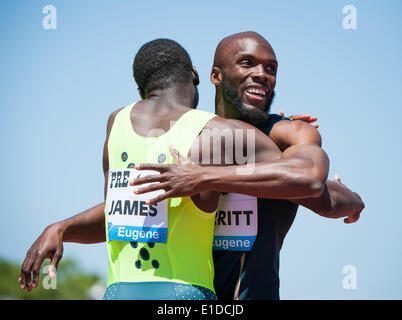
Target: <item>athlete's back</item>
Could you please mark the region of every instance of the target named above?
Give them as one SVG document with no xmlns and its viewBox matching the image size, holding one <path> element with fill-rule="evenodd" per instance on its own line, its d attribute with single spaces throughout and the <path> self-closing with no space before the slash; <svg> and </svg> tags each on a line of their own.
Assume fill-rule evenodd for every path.
<svg viewBox="0 0 402 320">
<path fill-rule="evenodd" d="M 148 207 L 134 196 L 131 200 L 118 196 L 111 199 L 108 191 L 105 210 L 109 266 L 108 286 L 104 299 L 214 299 L 213 276 L 212 245 L 215 212 L 206 212 L 199 209 L 189 197 L 168 199 L 166 208 L 161 204 Z M 169 147 L 172 143 L 177 149 L 186 154 L 206 123 L 216 115 L 179 106 L 170 108 L 166 105 L 153 112 L 152 105 L 145 102 L 132 104 L 119 111 L 115 116 L 108 140 L 108 159 L 110 171 L 131 169 L 135 164 L 147 162 L 168 164 L 174 161 L 169 152 Z M 154 226 L 153 220 L 160 224 L 161 219 L 167 222 L 164 229 L 167 235 L 148 239 L 138 238 L 138 232 L 152 230 L 149 226 Z M 134 219 L 138 220 L 134 226 L 127 227 Z M 118 201 L 122 203 L 117 211 Z M 146 216 L 145 221 L 139 215 Z"/>
</svg>

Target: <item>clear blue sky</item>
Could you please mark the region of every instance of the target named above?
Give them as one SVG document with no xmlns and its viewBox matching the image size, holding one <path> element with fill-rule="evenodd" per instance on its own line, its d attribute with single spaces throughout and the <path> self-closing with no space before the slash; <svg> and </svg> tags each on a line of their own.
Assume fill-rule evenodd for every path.
<svg viewBox="0 0 402 320">
<path fill-rule="evenodd" d="M 214 111 L 214 86 L 208 81 L 215 46 L 224 37 L 236 32 L 252 30 L 264 35 L 275 49 L 279 63 L 276 96 L 272 111 L 283 109 L 289 114 L 307 113 L 318 116 L 323 145 L 331 160 L 330 176 L 339 172 L 344 183 L 359 193 L 367 206 L 358 224 L 346 225 L 340 220 L 327 220 L 301 208 L 281 250 L 281 299 L 402 299 L 402 245 L 401 236 L 402 214 L 399 203 L 401 195 L 401 139 L 402 98 L 401 19 L 402 1 L 256 1 L 252 2 L 220 1 L 87 1 L 67 0 L 27 1 L 0 1 L 0 114 L 1 118 L 0 135 L 2 178 L 0 198 L 1 203 L 2 231 L 0 235 L 0 256 L 22 263 L 27 250 L 46 225 L 73 215 L 103 200 L 102 150 L 106 131 L 107 118 L 112 111 L 139 99 L 131 70 L 134 55 L 142 44 L 157 37 L 171 38 L 182 44 L 189 52 L 200 74 L 200 110 Z M 65 255 L 76 257 L 84 269 L 98 272 L 107 279 L 106 246 L 66 244 Z M 50 4 L 57 8 L 57 30 L 46 30 L 42 27 L 43 7 Z M 350 4 L 357 8 L 357 30 L 346 30 L 342 27 L 343 7 Z M 345 265 L 354 265 L 357 272 L 357 290 L 345 290 L 342 285 Z"/>
</svg>

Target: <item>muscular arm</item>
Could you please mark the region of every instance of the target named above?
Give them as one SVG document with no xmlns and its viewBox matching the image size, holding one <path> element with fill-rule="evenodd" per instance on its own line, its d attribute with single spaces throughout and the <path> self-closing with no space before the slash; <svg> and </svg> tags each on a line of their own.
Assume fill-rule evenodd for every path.
<svg viewBox="0 0 402 320">
<path fill-rule="evenodd" d="M 63 221 L 55 223 L 54 227 L 61 233 L 63 242 L 70 242 L 86 244 L 100 243 L 105 241 L 104 203 L 103 202 L 83 212 Z"/>
<path fill-rule="evenodd" d="M 241 121 L 224 119 L 230 123 L 230 127 L 240 130 L 248 129 L 255 134 L 255 139 L 251 139 L 255 144 L 255 154 L 247 153 L 249 164 L 233 166 L 202 166 L 182 161 L 175 165 L 166 165 L 162 167 L 158 165 L 139 165 L 138 169 L 160 170 L 162 174 L 157 176 L 151 176 L 133 180 L 132 185 L 150 182 L 163 182 L 138 189 L 137 193 L 144 193 L 155 190 L 166 189 L 167 193 L 154 199 L 149 203 L 154 203 L 165 197 L 189 196 L 204 190 L 212 190 L 222 192 L 242 193 L 258 197 L 281 199 L 293 199 L 319 196 L 322 192 L 328 172 L 328 160 L 324 151 L 316 145 L 310 145 L 290 147 L 282 154 L 278 148 L 272 140 L 259 130 Z M 234 139 L 236 144 L 240 142 L 244 146 L 245 142 Z M 308 127 L 317 132 L 314 128 L 308 125 Z M 266 161 L 255 164 L 255 161 Z"/>
<path fill-rule="evenodd" d="M 94 243 L 105 242 L 104 202 L 97 205 L 77 215 L 70 218 L 53 224 L 47 227 L 33 244 L 27 253 L 24 261 L 21 267 L 21 271 L 19 279 L 21 290 L 25 289 L 29 292 L 38 285 L 40 269 L 43 262 L 47 258 L 51 260 L 49 271 L 49 276 L 54 277 L 58 264 L 62 257 L 63 251 L 63 242 L 72 242 L 88 244 Z M 114 118 L 118 111 L 116 111 L 109 117 L 106 140 L 103 153 L 103 167 L 105 175 L 105 190 L 106 190 L 108 166 L 108 155 L 107 144 L 109 135 Z"/>
<path fill-rule="evenodd" d="M 188 159 L 182 158 L 178 164 L 170 165 L 146 164 L 136 165 L 137 169 L 145 169 L 161 171 L 161 175 L 135 179 L 129 184 L 134 185 L 155 182 L 162 182 L 137 189 L 137 194 L 164 189 L 165 193 L 149 201 L 149 203 L 155 203 L 169 197 L 177 197 L 193 195 L 204 190 L 213 190 L 223 192 L 241 193 L 263 198 L 286 199 L 296 202 L 323 216 L 334 218 L 352 215 L 365 207 L 359 196 L 343 186 L 326 181 L 328 172 L 329 162 L 325 153 L 321 148 L 321 137 L 317 130 L 311 126 L 300 121 L 281 121 L 275 125 L 271 133 L 274 140 L 285 152 L 281 153 L 277 146 L 261 132 L 256 129 L 255 134 L 256 150 L 255 161 L 265 161 L 247 165 L 220 167 L 222 166 L 201 166 L 196 164 Z M 231 125 L 238 128 L 254 128 L 246 124 L 231 120 Z"/>
<path fill-rule="evenodd" d="M 317 198 L 311 198 L 292 200 L 295 202 L 311 210 L 321 216 L 334 219 L 344 217 L 349 217 L 344 221 L 347 223 L 355 222 L 359 217 L 360 213 L 365 207 L 363 202 L 358 194 L 350 190 L 342 184 L 327 180 L 324 190 L 321 196 Z"/>
<path fill-rule="evenodd" d="M 104 212 L 105 204 L 103 202 L 81 213 L 63 221 L 56 223 L 54 227 L 61 233 L 63 242 L 71 242 L 89 244 L 102 242 L 106 241 L 105 234 L 105 227 Z M 108 120 L 106 138 L 103 151 L 103 168 L 105 181 L 104 188 L 104 198 L 106 196 L 108 172 L 109 168 L 108 153 L 108 138 L 116 115 L 120 109 L 111 114 Z"/>
<path fill-rule="evenodd" d="M 348 216 L 358 215 L 364 208 L 364 204 L 358 194 L 350 190 L 342 184 L 333 181 L 327 180 L 324 187 L 323 191 L 319 197 L 300 199 L 293 199 L 293 201 L 303 206 L 324 217 L 331 218 L 338 218 Z M 270 134 L 270 136 L 280 148 L 286 152 L 290 148 L 294 148 L 301 145 L 302 146 L 307 143 L 315 144 L 316 146 L 321 147 L 321 139 L 310 139 L 315 136 L 308 132 L 300 134 L 305 126 L 297 122 L 285 121 L 281 121 L 275 124 Z"/>
<path fill-rule="evenodd" d="M 245 165 L 238 167 L 234 166 L 221 168 L 206 168 L 204 178 L 207 188 L 224 192 L 243 193 L 263 198 L 286 199 L 293 199 L 320 196 L 323 190 L 325 181 L 327 177 L 329 165 L 328 159 L 324 151 L 319 146 L 321 139 L 317 130 L 304 123 L 300 122 L 297 134 L 309 137 L 304 139 L 304 143 L 288 147 L 282 154 L 272 140 L 267 138 L 262 132 L 256 129 L 255 144 L 255 159 L 256 163 L 247 167 Z M 271 155 L 275 151 L 275 156 Z"/>
</svg>

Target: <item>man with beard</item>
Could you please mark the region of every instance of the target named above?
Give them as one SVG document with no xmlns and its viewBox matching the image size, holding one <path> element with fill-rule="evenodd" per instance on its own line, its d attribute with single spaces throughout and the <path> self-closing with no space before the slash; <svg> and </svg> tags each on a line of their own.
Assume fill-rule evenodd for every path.
<svg viewBox="0 0 402 320">
<path fill-rule="evenodd" d="M 74 224 L 74 218 L 60 223 L 55 229 L 55 245 L 68 238 L 76 242 L 98 242 L 107 240 L 109 271 L 105 299 L 164 299 L 214 299 L 212 247 L 215 213 L 220 194 L 209 190 L 186 197 L 171 199 L 157 206 L 147 205 L 144 197 L 134 195 L 128 185 L 129 176 L 147 176 L 144 172 L 139 173 L 134 170 L 134 163 L 152 162 L 169 164 L 174 162 L 168 148 L 172 144 L 186 156 L 192 148 L 191 156 L 197 158 L 206 156 L 210 160 L 221 160 L 221 155 L 228 156 L 237 149 L 237 143 L 249 151 L 249 142 L 255 148 L 243 158 L 254 164 L 253 158 L 267 161 L 281 159 L 281 153 L 272 140 L 250 125 L 238 120 L 226 119 L 205 111 L 195 110 L 198 102 L 198 75 L 187 52 L 177 42 L 167 39 L 157 39 L 143 45 L 135 56 L 133 67 L 133 74 L 142 99 L 112 113 L 108 121 L 103 156 L 103 166 L 105 177 L 105 211 L 88 217 L 91 221 L 91 227 L 84 217 L 79 225 Z M 300 179 L 295 173 L 304 170 L 304 163 L 295 163 L 293 178 L 284 171 L 280 178 L 290 178 L 294 183 L 294 192 L 300 195 L 311 194 L 310 185 L 322 185 L 325 181 L 329 164 L 326 158 L 314 165 L 317 174 Z M 60 249 L 53 253 L 40 246 L 33 245 L 24 263 L 22 271 L 34 267 L 34 288 L 37 284 L 37 270 L 41 265 L 44 257 L 53 254 L 52 266 L 61 253 Z M 218 142 L 222 131 L 239 138 L 229 145 L 223 146 Z M 296 160 L 288 158 L 280 162 L 285 167 L 289 167 Z M 21 277 L 22 286 L 29 281 L 30 275 L 24 278 L 24 273 Z M 200 145 L 199 140 L 207 142 L 208 148 L 204 150 L 204 144 Z M 248 139 L 251 130 L 254 140 Z M 265 188 L 263 180 L 258 188 Z"/>
<path fill-rule="evenodd" d="M 303 198 L 314 195 L 318 197 L 305 200 L 297 200 L 320 214 L 335 217 L 351 216 L 363 208 L 359 197 L 340 185 L 327 182 L 327 187 L 322 194 L 322 186 L 310 184 L 306 179 L 299 179 L 300 185 L 309 186 L 305 190 L 304 197 L 300 193 L 300 188 L 295 187 L 291 180 L 277 179 L 281 175 L 290 178 L 289 173 L 298 173 L 299 177 L 304 176 L 295 169 L 299 163 L 309 163 L 313 164 L 315 160 L 326 162 L 325 154 L 319 149 L 320 138 L 315 129 L 308 125 L 312 130 L 302 127 L 301 134 L 303 130 L 310 132 L 315 143 L 307 143 L 302 147 L 296 144 L 288 148 L 283 147 L 285 157 L 290 158 L 295 155 L 294 167 L 281 167 L 280 161 L 273 161 L 267 166 L 257 164 L 252 176 L 236 176 L 236 167 L 213 168 L 201 167 L 188 160 L 176 155 L 180 160 L 179 165 L 153 165 L 152 170 L 165 170 L 160 176 L 166 178 L 167 170 L 177 174 L 171 174 L 172 179 L 176 177 L 182 182 L 169 185 L 169 191 L 164 194 L 165 197 L 177 197 L 178 192 L 185 196 L 193 195 L 203 188 L 221 192 L 246 193 L 254 196 L 286 199 L 299 197 Z M 63 241 L 87 243 L 93 243 L 103 241 L 101 237 L 104 232 L 103 214 L 104 206 L 103 203 L 71 219 L 67 220 L 62 229 L 69 225 L 73 225 L 76 230 L 93 230 L 93 237 L 89 236 L 84 240 L 78 239 L 77 231 L 74 236 L 60 231 L 60 224 L 55 228 L 48 228 L 35 243 L 27 254 L 27 258 L 22 268 L 21 278 L 22 288 L 30 287 L 30 274 L 33 268 L 35 285 L 40 266 L 45 257 L 52 257 L 52 266 L 56 266 L 61 257 Z M 264 250 L 256 250 L 257 246 L 262 248 L 267 241 L 263 240 L 261 233 L 270 233 L 270 230 L 260 230 L 266 226 L 259 221 L 259 231 L 253 250 L 246 255 L 241 252 L 225 252 L 221 264 L 217 258 L 215 267 L 217 271 L 215 284 L 218 288 L 222 282 L 230 294 L 218 293 L 218 298 L 232 298 L 238 275 L 242 270 L 242 275 L 246 273 L 248 269 L 241 266 L 243 259 L 248 266 L 252 266 L 250 257 L 256 256 Z M 265 96 L 271 96 L 268 85 L 266 77 L 257 75 L 252 86 L 247 87 L 248 100 L 264 108 L 269 105 Z M 219 72 L 215 72 L 217 76 L 212 78 L 217 87 L 217 112 L 228 118 L 238 118 L 240 113 L 230 102 L 231 97 L 224 97 L 223 92 L 219 101 L 220 76 Z M 189 180 L 184 177 L 194 176 L 196 182 L 198 178 L 204 178 L 206 171 L 211 176 L 216 171 L 222 177 L 226 177 L 222 180 L 216 179 L 213 184 L 201 183 L 189 184 Z M 235 78 L 231 73 L 226 71 L 225 94 L 231 90 L 230 81 L 236 86 Z M 314 165 L 303 171 L 305 178 L 314 175 Z M 263 282 L 267 275 L 266 271 L 257 274 L 255 280 Z M 264 216 L 271 216 L 271 212 L 264 213 L 259 200 L 259 219 Z M 280 246 L 274 242 L 272 252 L 279 255 Z M 148 176 L 153 179 L 135 181 L 135 183 L 157 181 L 158 177 Z M 221 275 L 219 271 L 224 263 L 228 260 L 227 270 Z M 274 216 L 280 219 L 279 211 L 283 211 L 286 217 L 286 207 L 282 206 Z M 259 112 L 253 112 L 252 123 L 257 123 Z M 150 188 L 143 188 L 138 193 L 150 192 Z M 157 189 L 162 186 L 153 184 L 151 188 Z M 230 277 L 231 281 L 221 281 L 226 277 Z M 246 107 L 253 111 L 253 105 Z M 137 169 L 143 169 L 147 166 L 141 166 Z M 165 187 L 170 183 L 166 180 Z M 292 208 L 297 208 L 292 202 Z M 269 263 L 275 265 L 275 261 Z M 253 298 L 259 298 L 256 294 Z M 269 254 L 268 260 L 272 259 Z"/>
<path fill-rule="evenodd" d="M 276 76 L 278 64 L 274 51 L 268 42 L 261 35 L 251 32 L 245 32 L 227 37 L 218 44 L 215 54 L 211 78 L 216 87 L 216 113 L 225 117 L 236 118 L 255 125 L 272 138 L 283 151 L 292 146 L 313 144 L 321 146 L 320 136 L 312 131 L 312 128 L 300 122 L 282 121 L 283 117 L 268 114 L 275 95 Z M 252 250 L 248 252 L 214 250 L 215 277 L 214 284 L 218 299 L 279 299 L 279 254 L 285 237 L 294 220 L 298 207 L 297 202 L 258 198 L 258 233 Z"/>
<path fill-rule="evenodd" d="M 308 158 L 317 151 L 317 147 L 321 147 L 321 137 L 317 130 L 302 121 L 283 121 L 287 119 L 279 115 L 268 114 L 275 95 L 276 76 L 278 64 L 274 51 L 266 39 L 254 32 L 243 32 L 226 37 L 217 46 L 210 80 L 216 85 L 215 105 L 217 114 L 226 118 L 239 119 L 254 125 L 271 137 L 285 155 L 303 158 Z M 294 220 L 299 203 L 324 217 L 333 218 L 347 217 L 344 223 L 352 223 L 358 220 L 364 205 L 357 193 L 350 193 L 339 181 L 327 181 L 324 191 L 319 198 L 299 199 L 291 201 L 274 199 L 288 199 L 286 190 L 283 194 L 271 192 L 267 193 L 261 192 L 258 199 L 258 232 L 251 251 L 214 250 L 215 277 L 214 284 L 218 299 L 279 299 L 279 255 L 284 239 Z M 223 192 L 234 192 L 234 186 L 239 182 L 244 184 L 242 193 L 250 194 L 251 184 L 246 184 L 254 179 L 250 176 L 242 179 L 229 167 L 212 169 L 206 172 L 206 167 L 196 170 L 193 165 L 193 173 L 196 178 L 194 185 L 202 185 L 205 190 L 215 190 Z M 180 178 L 182 172 L 186 172 L 186 165 L 192 165 L 183 157 L 179 169 L 174 164 L 168 172 L 172 183 L 166 187 L 171 197 L 191 194 L 184 182 L 194 178 L 187 174 Z M 137 192 L 145 192 L 159 188 L 147 187 Z M 153 166 L 141 165 L 141 169 L 158 169 Z M 150 202 L 164 200 L 164 194 Z M 153 181 L 162 181 L 166 184 L 166 176 Z M 144 182 L 140 179 L 133 182 L 138 185 Z"/>
</svg>

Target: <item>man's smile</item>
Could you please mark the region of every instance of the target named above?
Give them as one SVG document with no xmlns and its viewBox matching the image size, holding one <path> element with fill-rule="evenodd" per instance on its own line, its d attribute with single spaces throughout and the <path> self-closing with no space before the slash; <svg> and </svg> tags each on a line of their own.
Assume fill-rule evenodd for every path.
<svg viewBox="0 0 402 320">
<path fill-rule="evenodd" d="M 267 87 L 259 85 L 249 85 L 243 90 L 244 94 L 244 102 L 260 109 L 265 109 L 266 101 L 270 94 L 270 92 Z"/>
</svg>

